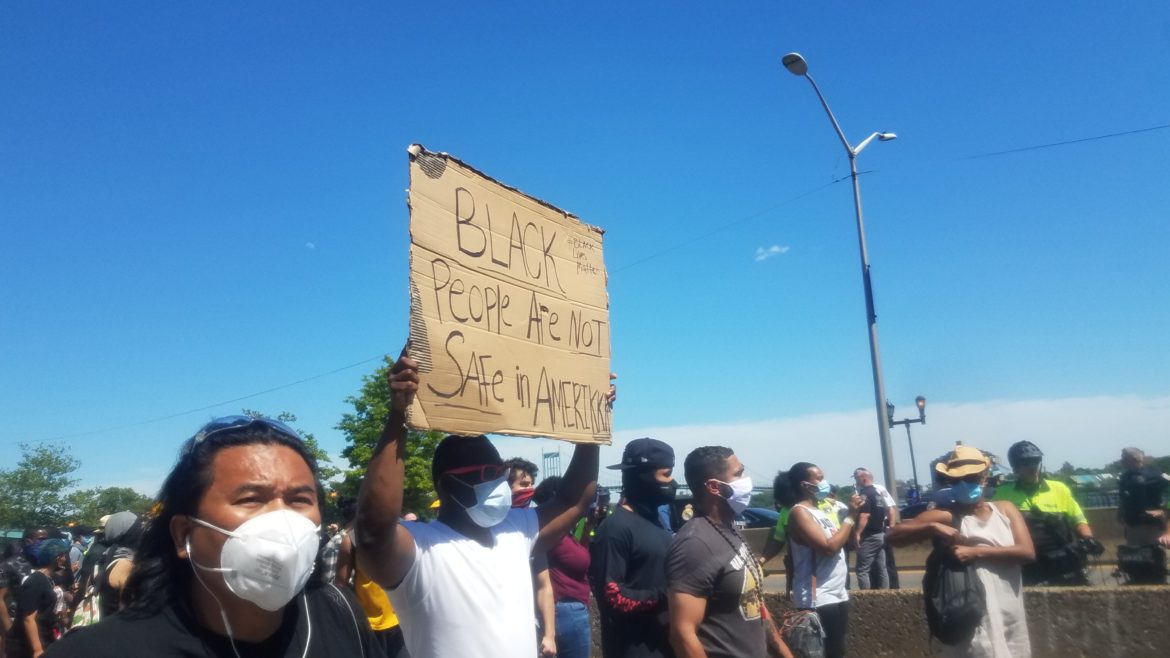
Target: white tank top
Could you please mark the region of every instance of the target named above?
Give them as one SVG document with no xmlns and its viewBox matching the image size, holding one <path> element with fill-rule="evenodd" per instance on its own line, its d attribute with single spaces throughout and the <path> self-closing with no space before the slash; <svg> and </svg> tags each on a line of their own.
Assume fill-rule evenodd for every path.
<svg viewBox="0 0 1170 658">
<path fill-rule="evenodd" d="M 821 555 L 814 549 L 799 542 L 789 533 L 794 569 L 792 595 L 794 605 L 799 608 L 813 608 L 849 600 L 846 586 L 848 568 L 843 549 L 830 556 Z M 819 510 L 811 509 L 803 505 L 797 505 L 790 514 L 790 521 L 797 514 L 809 513 L 815 519 L 827 539 L 832 537 L 838 529 L 828 515 Z M 815 602 L 813 599 L 812 580 L 815 565 L 816 583 Z"/>
</svg>

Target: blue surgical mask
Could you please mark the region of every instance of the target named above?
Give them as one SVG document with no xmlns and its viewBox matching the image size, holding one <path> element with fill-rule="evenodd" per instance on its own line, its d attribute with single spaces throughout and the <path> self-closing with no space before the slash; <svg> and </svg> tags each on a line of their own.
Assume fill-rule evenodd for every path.
<svg viewBox="0 0 1170 658">
<path fill-rule="evenodd" d="M 963 504 L 972 504 L 976 503 L 982 498 L 984 485 L 965 481 L 960 481 L 952 486 L 951 489 L 956 503 Z"/>
<path fill-rule="evenodd" d="M 831 486 L 827 481 L 823 480 L 814 485 L 810 482 L 804 483 L 816 488 L 815 494 L 818 501 L 823 501 L 831 494 Z"/>
</svg>

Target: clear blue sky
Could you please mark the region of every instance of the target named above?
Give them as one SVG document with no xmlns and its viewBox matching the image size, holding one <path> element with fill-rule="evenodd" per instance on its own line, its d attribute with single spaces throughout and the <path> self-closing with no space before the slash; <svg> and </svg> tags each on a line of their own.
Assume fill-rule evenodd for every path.
<svg viewBox="0 0 1170 658">
<path fill-rule="evenodd" d="M 852 142 L 880 129 L 899 133 L 894 143 L 875 143 L 859 158 L 886 382 L 900 415 L 922 393 L 939 412 L 982 404 L 1064 400 L 1135 400 L 1156 411 L 1170 405 L 1170 182 L 1170 129 L 990 157 L 972 156 L 1170 124 L 1170 7 L 1149 0 L 1103 10 L 1100 3 L 555 3 L 367 3 L 345 8 L 308 3 L 4 3 L 0 15 L 0 468 L 15 463 L 18 442 L 61 438 L 82 461 L 83 485 L 131 484 L 148 491 L 170 466 L 179 442 L 208 418 L 250 408 L 291 412 L 336 455 L 344 444 L 334 427 L 373 361 L 247 400 L 155 422 L 136 424 L 303 380 L 400 349 L 407 330 L 407 144 L 446 152 L 605 229 L 615 369 L 619 374 L 618 436 L 644 428 L 722 426 L 861 413 L 867 460 L 874 458 L 873 399 L 851 199 L 846 158 L 809 85 L 779 66 L 784 52 L 801 51 Z M 825 460 L 847 446 L 776 435 L 755 446 L 758 478 L 798 459 Z M 971 421 L 917 428 L 928 452 L 962 439 L 1003 449 L 1004 436 L 970 436 Z M 1113 456 L 1116 430 L 1135 423 L 1104 403 L 1084 423 Z M 1127 436 L 1160 454 L 1170 453 L 1167 425 L 1155 421 Z M 1096 466 L 1102 457 L 1054 435 L 1041 437 L 1054 452 Z M 709 439 L 735 446 L 736 430 Z M 757 249 L 783 252 L 757 261 Z"/>
</svg>

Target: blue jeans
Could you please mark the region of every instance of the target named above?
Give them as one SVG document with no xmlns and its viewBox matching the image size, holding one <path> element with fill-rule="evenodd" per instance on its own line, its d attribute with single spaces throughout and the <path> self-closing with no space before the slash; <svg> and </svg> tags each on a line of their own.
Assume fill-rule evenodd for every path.
<svg viewBox="0 0 1170 658">
<path fill-rule="evenodd" d="M 577 601 L 565 600 L 556 602 L 555 613 L 557 654 L 558 658 L 589 658 L 591 653 L 592 638 L 589 612 L 586 604 Z"/>
</svg>

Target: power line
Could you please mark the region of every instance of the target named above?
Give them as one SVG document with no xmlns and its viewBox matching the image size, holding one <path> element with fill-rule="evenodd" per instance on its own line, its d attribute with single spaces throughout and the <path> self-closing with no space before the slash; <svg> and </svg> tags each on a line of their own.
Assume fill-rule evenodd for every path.
<svg viewBox="0 0 1170 658">
<path fill-rule="evenodd" d="M 260 391 L 210 405 L 114 427 L 66 434 L 27 442 L 38 443 L 76 438 L 132 428 L 163 421 L 242 401 L 305 383 L 381 359 L 384 356 L 376 356 L 322 373 Z M 759 218 L 850 178 L 850 176 L 843 176 L 785 200 L 775 205 L 723 224 L 703 233 L 697 234 L 637 260 L 609 270 L 615 272 L 624 271 L 739 225 Z M 1170 123 L 1143 128 L 1062 141 L 958 157 L 951 160 L 958 161 L 989 158 L 1080 143 L 1109 139 L 1170 128 Z M 877 170 L 858 172 L 864 176 Z"/>
<path fill-rule="evenodd" d="M 763 216 L 781 208 L 850 178 L 846 176 L 835 179 L 830 182 L 797 195 L 768 208 L 753 213 L 741 218 L 723 224 L 703 233 L 696 235 L 632 262 L 610 270 L 610 272 L 619 272 L 636 266 L 669 253 L 683 247 L 724 231 L 731 228 Z"/>
<path fill-rule="evenodd" d="M 957 160 L 966 160 L 986 158 L 1068 145 L 1113 138 L 1154 131 L 1170 128 L 1170 123 L 1120 132 L 1062 141 L 991 152 L 961 157 Z"/>
<path fill-rule="evenodd" d="M 138 421 L 119 426 L 85 431 L 61 435 L 26 442 L 29 443 L 41 443 L 82 437 L 122 430 L 138 427 L 212 409 L 218 407 L 239 402 L 302 384 L 385 358 L 379 355 L 292 382 L 279 385 L 260 391 L 200 407 L 145 420 Z M 14 443 L 19 441 L 6 441 L 6 443 Z"/>
<path fill-rule="evenodd" d="M 835 179 L 823 185 L 795 196 L 769 208 L 752 213 L 746 216 L 721 225 L 703 233 L 692 236 L 632 262 L 610 270 L 610 272 L 618 272 L 634 267 L 731 228 L 763 216 L 801 199 L 821 191 L 830 186 L 851 178 L 847 175 Z M 1004 156 L 1024 152 L 1051 148 L 1093 141 L 1109 139 L 1170 128 L 1170 123 L 1143 128 L 1062 141 L 957 157 L 941 162 L 954 162 Z M 859 176 L 877 172 L 877 170 L 859 172 Z"/>
</svg>

